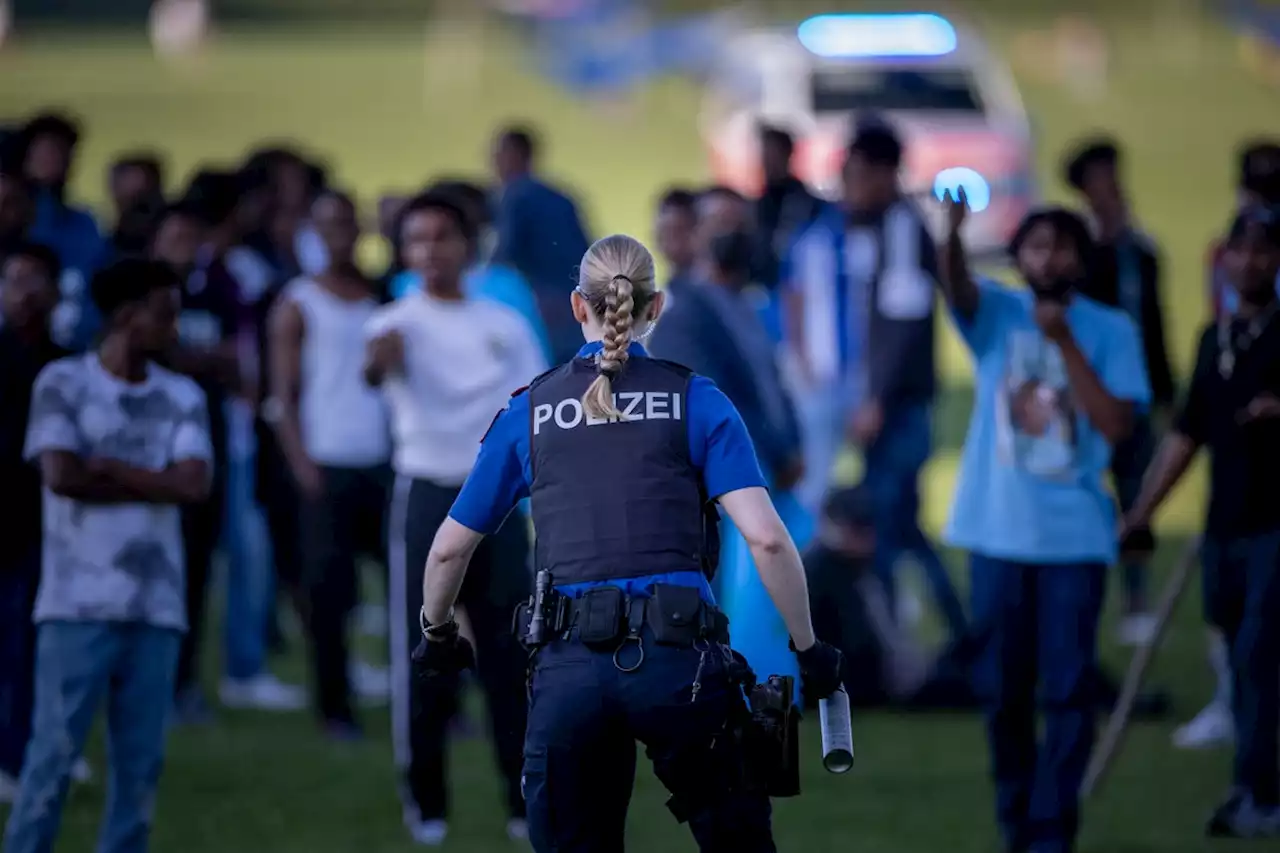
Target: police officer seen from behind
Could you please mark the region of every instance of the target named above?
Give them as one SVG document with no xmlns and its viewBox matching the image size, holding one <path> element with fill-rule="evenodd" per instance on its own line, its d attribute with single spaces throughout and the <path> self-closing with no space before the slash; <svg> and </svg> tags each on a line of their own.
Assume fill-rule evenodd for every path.
<svg viewBox="0 0 1280 853">
<path fill-rule="evenodd" d="M 1207 446 L 1211 454 L 1210 493 L 1202 556 L 1205 617 L 1223 633 L 1229 652 L 1235 734 L 1233 789 L 1208 822 L 1210 836 L 1280 838 L 1280 678 L 1280 505 L 1274 494 L 1280 475 L 1280 302 L 1274 285 L 1280 272 L 1280 214 L 1262 209 L 1240 212 L 1229 233 L 1224 261 L 1238 297 L 1235 317 L 1224 316 L 1204 331 L 1186 401 L 1144 481 L 1142 491 L 1125 520 L 1126 531 L 1147 526 L 1153 514 L 1187 470 L 1199 447 Z"/>
<path fill-rule="evenodd" d="M 596 745 L 614 743 L 620 734 L 644 743 L 659 778 L 672 794 L 668 806 L 679 821 L 688 823 L 701 850 L 773 853 L 769 803 L 761 778 L 748 775 L 747 755 L 736 735 L 747 712 L 739 686 L 753 678 L 741 658 L 728 651 L 727 620 L 715 606 L 708 581 L 717 557 L 714 502 L 719 502 L 744 536 L 798 651 L 804 689 L 811 700 L 829 696 L 840 682 L 840 653 L 813 637 L 805 580 L 798 553 L 769 498 L 747 431 L 735 409 L 712 383 L 676 364 L 653 359 L 636 342 L 660 315 L 664 297 L 655 291 L 653 257 L 633 237 L 611 236 L 592 245 L 583 259 L 571 306 L 588 342 L 571 361 L 539 377 L 495 419 L 473 469 L 431 547 L 424 578 L 423 641 L 414 654 L 418 684 L 453 678 L 472 662 L 472 647 L 459 636 L 451 613 L 469 561 L 483 537 L 496 531 L 519 499 L 529 495 L 536 534 L 537 595 L 516 626 L 533 655 L 523 781 L 531 839 L 537 853 L 597 853 L 622 849 L 621 815 L 602 819 L 598 803 L 619 769 L 601 760 Z"/>
</svg>

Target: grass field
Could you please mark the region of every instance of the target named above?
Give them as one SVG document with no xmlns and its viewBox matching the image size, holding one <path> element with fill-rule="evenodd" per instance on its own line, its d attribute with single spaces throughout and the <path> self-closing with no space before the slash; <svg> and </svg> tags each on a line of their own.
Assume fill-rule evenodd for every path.
<svg viewBox="0 0 1280 853">
<path fill-rule="evenodd" d="M 511 35 L 494 29 L 346 30 L 227 32 L 200 59 L 183 65 L 160 65 L 143 42 L 92 35 L 47 35 L 12 43 L 0 55 L 0 117 L 55 104 L 75 109 L 88 123 L 75 189 L 87 202 L 101 201 L 103 165 L 119 149 L 155 145 L 167 151 L 177 175 L 206 160 L 233 160 L 262 138 L 296 137 L 329 159 L 339 180 L 354 187 L 369 205 L 379 191 L 414 188 L 432 173 L 481 170 L 493 126 L 513 116 L 537 120 L 548 136 L 547 171 L 581 191 L 596 232 L 625 231 L 647 236 L 651 201 L 665 183 L 703 178 L 704 160 L 695 124 L 697 91 L 671 80 L 651 86 L 622 107 L 583 103 L 547 86 L 522 65 Z M 1180 365 L 1186 367 L 1194 329 L 1203 319 L 1201 260 L 1206 242 L 1223 226 L 1231 200 L 1235 148 L 1241 137 L 1280 129 L 1279 97 L 1246 73 L 1231 35 L 1184 4 L 1170 21 L 1158 22 L 1135 7 L 1103 18 L 1113 54 L 1109 87 L 1096 100 L 1080 100 L 1030 66 L 1016 68 L 1038 131 L 1042 176 L 1051 196 L 1061 195 L 1056 163 L 1071 138 L 1094 129 L 1110 129 L 1126 143 L 1137 214 L 1167 252 L 1171 340 Z M 308 718 L 227 713 L 213 728 L 175 732 L 159 799 L 154 848 L 162 853 L 385 853 L 407 850 L 394 789 L 385 713 L 369 714 L 370 742 L 346 748 L 327 744 Z M 985 853 L 996 848 L 981 731 L 974 717 L 871 715 L 856 721 L 860 766 L 846 778 L 825 777 L 810 750 L 803 798 L 778 804 L 776 824 L 781 849 L 809 853 L 855 850 L 868 853 Z M 1102 798 L 1088 807 L 1083 843 L 1093 853 L 1186 853 L 1217 849 L 1200 838 L 1200 820 L 1227 783 L 1228 755 L 1179 753 L 1168 747 L 1169 724 L 1138 727 Z M 497 788 L 487 746 L 471 741 L 458 744 L 452 768 L 457 800 L 449 849 L 464 853 L 511 849 L 502 833 Z M 949 387 L 939 422 L 940 452 L 929 474 L 927 520 L 936 532 L 947 512 L 957 450 L 967 416 L 969 366 L 950 336 L 940 360 Z M 1174 692 L 1180 715 L 1192 714 L 1209 694 L 1196 595 L 1183 606 L 1154 678 Z M 631 819 L 633 850 L 692 851 L 688 835 L 668 818 L 659 784 L 642 771 Z M 1162 567 L 1194 533 L 1202 506 L 1198 474 L 1160 520 Z M 101 799 L 101 786 L 74 791 L 67 811 L 61 853 L 91 850 Z M 1010 47 L 1023 23 L 1023 14 L 981 18 L 995 44 Z M 1106 657 L 1120 667 L 1124 654 L 1107 641 Z M 301 678 L 300 661 L 290 659 L 281 667 Z M 106 759 L 97 743 L 91 756 L 100 769 Z"/>
</svg>

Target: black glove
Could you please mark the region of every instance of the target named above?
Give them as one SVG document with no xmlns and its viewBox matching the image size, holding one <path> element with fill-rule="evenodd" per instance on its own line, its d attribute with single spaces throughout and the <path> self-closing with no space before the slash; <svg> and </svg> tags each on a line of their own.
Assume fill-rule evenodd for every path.
<svg viewBox="0 0 1280 853">
<path fill-rule="evenodd" d="M 443 639 L 430 640 L 424 635 L 412 653 L 411 658 L 414 680 L 419 684 L 447 682 L 454 680 L 465 670 L 474 667 L 475 660 L 473 647 L 466 638 L 456 633 Z"/>
<path fill-rule="evenodd" d="M 797 651 L 796 656 L 799 664 L 802 684 L 802 691 L 806 701 L 813 702 L 829 697 L 839 689 L 842 681 L 843 663 L 843 654 L 838 648 L 817 640 L 814 645 L 803 651 Z"/>
</svg>

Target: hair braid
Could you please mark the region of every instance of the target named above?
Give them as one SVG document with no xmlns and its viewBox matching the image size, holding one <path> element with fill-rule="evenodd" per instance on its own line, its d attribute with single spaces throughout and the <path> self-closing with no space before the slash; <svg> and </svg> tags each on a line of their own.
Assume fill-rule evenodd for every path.
<svg viewBox="0 0 1280 853">
<path fill-rule="evenodd" d="M 628 348 L 632 338 L 634 310 L 633 285 L 629 277 L 619 274 L 611 280 L 606 290 L 603 347 L 597 361 L 600 374 L 589 387 L 582 400 L 585 411 L 591 416 L 613 421 L 623 417 L 613 401 L 612 380 L 622 369 L 629 357 Z"/>
</svg>

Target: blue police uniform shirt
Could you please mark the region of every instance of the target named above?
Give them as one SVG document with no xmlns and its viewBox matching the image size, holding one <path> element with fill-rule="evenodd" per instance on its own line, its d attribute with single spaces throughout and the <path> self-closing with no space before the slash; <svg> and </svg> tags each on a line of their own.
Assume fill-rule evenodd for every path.
<svg viewBox="0 0 1280 853">
<path fill-rule="evenodd" d="M 531 481 L 529 396 L 527 390 L 512 398 L 507 409 L 500 413 L 484 440 L 477 461 L 450 510 L 450 517 L 465 527 L 487 535 L 496 532 L 517 502 L 529 495 Z M 732 491 L 752 487 L 765 487 L 766 483 L 744 423 L 729 399 L 707 378 L 695 375 L 689 383 L 687 410 L 690 459 L 701 472 L 707 495 L 713 499 Z M 557 586 L 562 593 L 574 597 L 603 584 L 617 585 L 630 595 L 645 595 L 652 585 L 661 583 L 697 587 L 706 602 L 715 603 L 710 586 L 702 572 L 687 571 L 614 580 L 596 581 Z M 601 342 L 591 342 L 580 349 L 578 357 L 591 357 L 602 350 Z M 633 342 L 628 350 L 632 357 L 649 357 L 641 345 Z"/>
<path fill-rule="evenodd" d="M 947 538 L 948 544 L 999 559 L 1037 564 L 1113 562 L 1117 555 L 1115 504 L 1105 483 L 1112 447 L 1072 402 L 1061 351 L 1043 337 L 1033 318 L 1033 293 L 983 280 L 976 314 L 968 321 L 956 316 L 957 328 L 975 358 L 975 401 L 962 455 Z M 1068 304 L 1067 321 L 1078 345 L 1110 394 L 1144 408 L 1151 395 L 1136 327 L 1125 313 L 1078 295 Z"/>
</svg>

